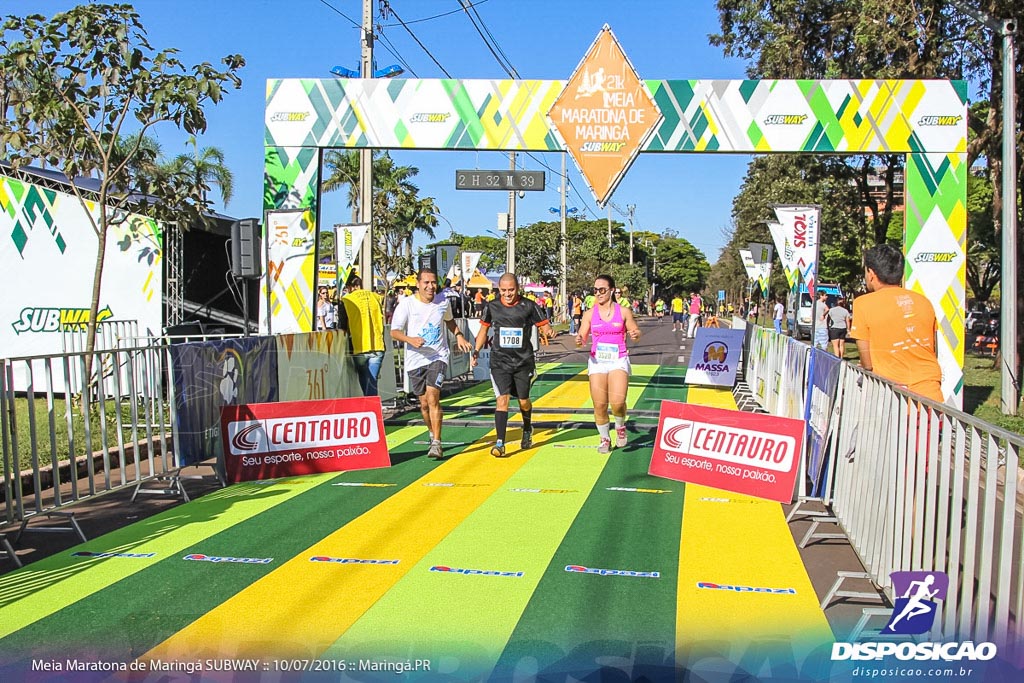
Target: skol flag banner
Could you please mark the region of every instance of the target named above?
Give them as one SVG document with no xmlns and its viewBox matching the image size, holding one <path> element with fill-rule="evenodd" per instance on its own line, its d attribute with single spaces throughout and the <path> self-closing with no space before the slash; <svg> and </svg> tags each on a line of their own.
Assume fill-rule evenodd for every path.
<svg viewBox="0 0 1024 683">
<path fill-rule="evenodd" d="M 757 280 L 758 278 L 759 270 L 750 251 L 742 249 L 739 252 L 745 269 L 750 280 Z"/>
<path fill-rule="evenodd" d="M 346 268 L 352 266 L 360 249 L 369 224 L 363 223 L 356 224 L 336 224 L 334 228 L 336 233 L 337 261 L 339 268 Z"/>
<path fill-rule="evenodd" d="M 799 278 L 799 273 L 796 267 L 795 254 L 792 244 L 785 236 L 782 225 L 776 222 L 768 222 L 767 224 L 778 254 L 782 263 L 788 285 L 792 289 L 797 285 Z"/>
<path fill-rule="evenodd" d="M 223 406 L 221 416 L 221 433 L 224 445 L 225 467 L 229 481 L 235 482 L 284 477 L 322 472 L 390 467 L 379 396 L 322 400 L 248 404 Z"/>
<path fill-rule="evenodd" d="M 807 286 L 810 294 L 814 297 L 814 287 L 816 282 L 820 219 L 820 206 L 778 205 L 774 209 L 785 238 L 791 242 L 793 246 L 796 267 Z"/>
<path fill-rule="evenodd" d="M 781 502 L 790 502 L 802 450 L 803 420 L 742 412 L 669 401 L 662 401 L 658 429 L 648 474 Z"/>
<path fill-rule="evenodd" d="M 314 286 L 316 239 L 315 218 L 313 212 L 308 210 L 282 210 L 268 212 L 265 230 L 266 256 L 267 267 L 261 299 L 260 331 L 264 334 L 310 332 L 313 326 L 312 309 L 314 298 Z"/>
<path fill-rule="evenodd" d="M 468 283 L 476 269 L 482 254 L 481 252 L 462 252 L 460 261 L 461 265 L 461 270 L 462 276 L 465 282 Z"/>
</svg>

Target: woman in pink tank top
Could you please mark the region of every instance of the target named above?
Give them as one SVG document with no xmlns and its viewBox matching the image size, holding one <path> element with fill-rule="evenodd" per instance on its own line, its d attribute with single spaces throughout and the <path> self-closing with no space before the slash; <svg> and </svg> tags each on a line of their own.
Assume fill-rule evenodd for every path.
<svg viewBox="0 0 1024 683">
<path fill-rule="evenodd" d="M 616 425 L 616 446 L 621 448 L 627 445 L 627 436 L 625 427 L 628 380 L 631 369 L 626 344 L 627 334 L 632 341 L 639 340 L 641 333 L 630 309 L 615 302 L 613 295 L 615 287 L 613 278 L 609 275 L 599 275 L 594 283 L 595 306 L 584 313 L 576 342 L 581 347 L 589 335 L 592 339 L 588 369 L 591 395 L 593 401 L 595 422 L 601 438 L 598 453 L 609 453 L 611 449 L 611 437 L 608 411 L 610 406 Z"/>
</svg>

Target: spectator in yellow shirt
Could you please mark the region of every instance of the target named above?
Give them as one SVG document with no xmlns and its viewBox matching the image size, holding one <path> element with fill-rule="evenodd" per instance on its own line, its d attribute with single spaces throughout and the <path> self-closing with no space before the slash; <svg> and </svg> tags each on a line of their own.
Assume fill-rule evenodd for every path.
<svg viewBox="0 0 1024 683">
<path fill-rule="evenodd" d="M 342 299 L 347 319 L 347 324 L 352 343 L 353 359 L 362 391 L 365 396 L 378 396 L 378 381 L 384 354 L 384 325 L 382 297 L 376 293 L 362 288 L 362 279 L 357 276 L 349 280 L 349 292 Z"/>
</svg>

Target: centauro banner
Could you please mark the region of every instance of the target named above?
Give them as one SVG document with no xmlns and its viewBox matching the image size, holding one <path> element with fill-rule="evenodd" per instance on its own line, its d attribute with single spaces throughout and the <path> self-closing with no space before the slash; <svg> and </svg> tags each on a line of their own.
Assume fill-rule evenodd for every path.
<svg viewBox="0 0 1024 683">
<path fill-rule="evenodd" d="M 84 209 L 77 197 L 0 175 L 0 292 L 0 349 L 5 357 L 60 353 L 63 349 L 61 333 L 82 330 L 87 323 L 97 254 L 97 237 L 89 215 L 98 221 L 98 205 L 89 201 Z M 138 320 L 140 334 L 159 335 L 162 324 L 162 234 L 155 220 L 136 214 L 130 214 L 110 227 L 107 239 L 98 320 Z M 24 388 L 23 378 L 18 377 L 15 388 Z"/>
</svg>

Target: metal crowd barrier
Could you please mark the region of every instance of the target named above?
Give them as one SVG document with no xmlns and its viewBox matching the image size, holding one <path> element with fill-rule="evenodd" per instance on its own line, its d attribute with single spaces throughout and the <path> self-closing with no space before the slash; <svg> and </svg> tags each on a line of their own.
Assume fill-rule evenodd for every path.
<svg viewBox="0 0 1024 683">
<path fill-rule="evenodd" d="M 847 538 L 865 571 L 842 571 L 822 602 L 823 608 L 839 597 L 880 600 L 878 592 L 845 591 L 844 584 L 851 579 L 866 579 L 894 604 L 891 571 L 943 571 L 949 576 L 949 591 L 929 636 L 933 639 L 991 641 L 1016 655 L 1024 640 L 1024 567 L 1020 561 L 1024 539 L 1024 473 L 1020 470 L 1024 435 L 1012 433 L 951 407 L 922 398 L 848 362 L 840 363 L 839 384 L 826 426 L 824 495 L 819 500 L 828 508 L 826 513 L 806 513 L 815 519 L 800 546 L 814 539 Z M 801 383 L 795 365 L 786 371 L 786 349 L 773 329 L 753 328 L 747 378 L 762 406 L 782 415 L 785 392 L 801 392 L 806 403 L 809 383 L 805 375 Z M 849 639 L 878 634 L 892 610 L 867 608 Z M 845 533 L 817 533 L 820 524 L 837 523 Z M 803 465 L 799 482 L 806 482 Z"/>
<path fill-rule="evenodd" d="M 2 492 L 3 522 L 21 525 L 15 540 L 24 532 L 29 521 L 37 517 L 63 517 L 69 522 L 67 527 L 32 527 L 36 531 L 71 531 L 86 540 L 69 507 L 81 501 L 154 478 L 173 467 L 170 456 L 170 407 L 162 370 L 167 367 L 166 347 L 158 345 L 95 350 L 89 374 L 84 351 L 0 360 L 0 437 L 4 484 Z"/>
</svg>

